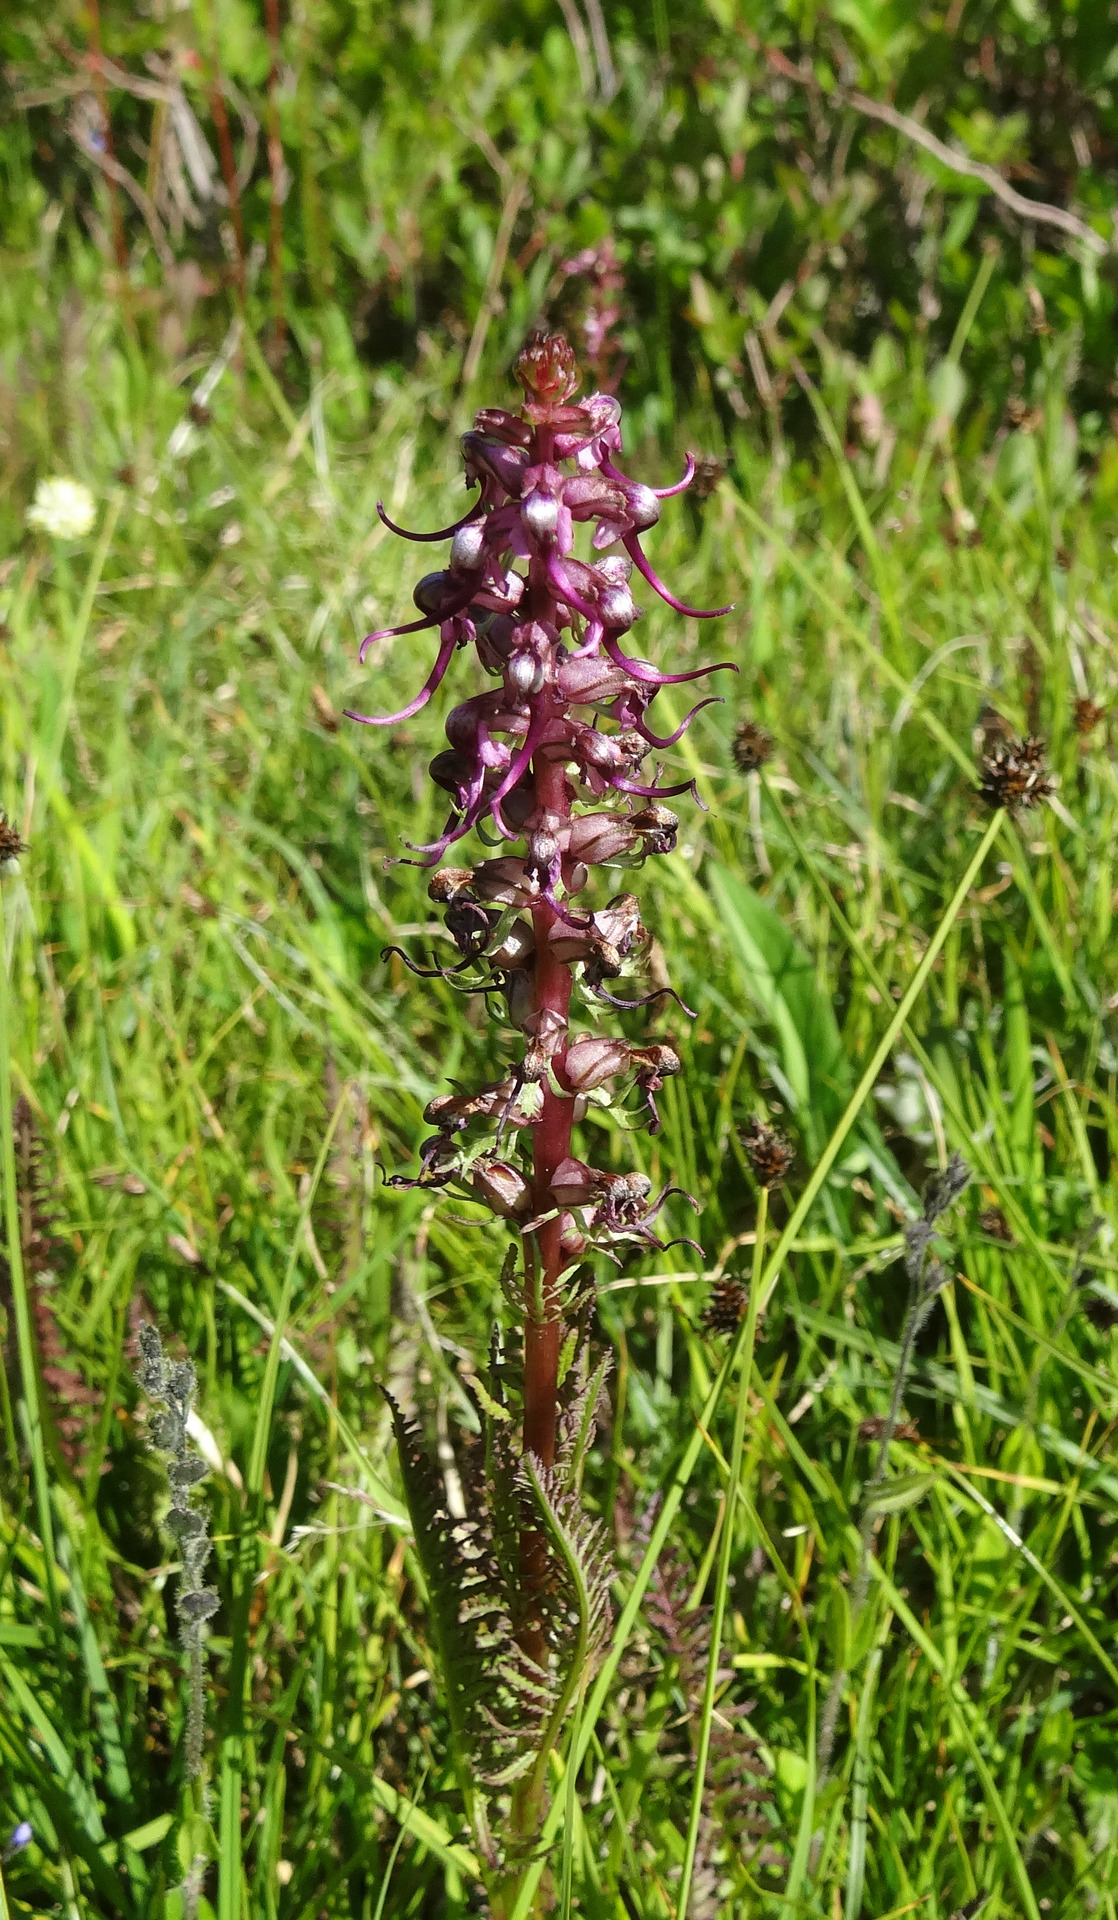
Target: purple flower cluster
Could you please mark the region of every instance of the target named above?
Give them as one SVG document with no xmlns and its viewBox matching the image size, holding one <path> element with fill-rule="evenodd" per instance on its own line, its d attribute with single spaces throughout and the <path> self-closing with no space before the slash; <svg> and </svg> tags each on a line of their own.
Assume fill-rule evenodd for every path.
<svg viewBox="0 0 1118 1920">
<path fill-rule="evenodd" d="M 590 1240 L 608 1246 L 620 1240 L 657 1243 L 651 1224 L 666 1195 L 653 1203 L 646 1180 L 596 1171 L 570 1155 L 570 1132 L 591 1094 L 621 1078 L 639 1090 L 653 1130 L 659 1125 L 655 1095 L 680 1062 L 673 1048 L 568 1032 L 572 968 L 592 998 L 628 1010 L 647 1000 L 617 997 L 608 984 L 638 964 L 650 941 L 633 894 L 621 894 L 593 911 L 578 901 L 594 866 L 634 865 L 674 847 L 678 821 L 664 802 L 691 788 L 641 776 L 647 754 L 674 745 L 705 699 L 670 733 L 654 732 L 648 714 L 659 690 L 723 667 L 667 674 L 623 649 L 622 640 L 641 615 L 630 590 L 634 569 L 675 611 L 700 620 L 718 614 L 687 607 L 659 580 L 641 546 L 641 535 L 659 521 L 662 500 L 690 485 L 694 460 L 675 487 L 656 490 L 628 478 L 615 463 L 621 452 L 620 404 L 602 392 L 573 403 L 579 374 L 563 337 L 539 337 L 522 353 L 516 372 L 527 398 L 518 412 L 484 409 L 463 439 L 467 481 L 480 492 L 463 519 L 433 535 L 409 533 L 379 514 L 392 531 L 416 541 L 451 540 L 448 566 L 423 576 L 414 592 L 419 619 L 367 637 L 360 656 L 379 638 L 438 629 L 439 649 L 424 687 L 397 714 L 349 716 L 373 727 L 410 719 L 432 698 L 457 651 L 470 645 L 496 685 L 455 705 L 446 721 L 447 748 L 430 763 L 431 778 L 449 798 L 448 816 L 437 840 L 411 849 L 422 866 L 433 866 L 468 833 L 486 823 L 508 850 L 471 867 L 442 868 L 429 886 L 460 956 L 443 976 L 481 975 L 469 990 L 502 995 L 509 1022 L 526 1036 L 525 1054 L 513 1073 L 473 1094 L 440 1096 L 427 1110 L 436 1132 L 424 1147 L 416 1184 L 437 1185 L 458 1177 L 535 1242 L 546 1281 Z M 527 1129 L 534 1143 L 531 1170 L 500 1154 L 504 1139 Z M 575 555 L 577 528 L 592 527 L 585 559 Z M 479 1121 L 491 1135 L 483 1149 L 467 1144 Z"/>
</svg>

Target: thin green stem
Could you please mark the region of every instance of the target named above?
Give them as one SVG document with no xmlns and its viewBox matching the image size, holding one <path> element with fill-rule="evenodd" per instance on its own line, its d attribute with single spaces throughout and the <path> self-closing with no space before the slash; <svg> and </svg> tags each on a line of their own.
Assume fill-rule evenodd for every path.
<svg viewBox="0 0 1118 1920">
<path fill-rule="evenodd" d="M 47 735 L 39 777 L 48 803 L 55 787 L 71 716 L 82 653 L 95 599 L 123 504 L 123 496 L 119 490 L 112 495 L 104 521 L 88 570 L 78 607 L 69 620 L 68 646 L 63 667 L 61 691 L 52 731 Z"/>
<path fill-rule="evenodd" d="M 733 1553 L 735 1509 L 740 1487 L 767 1223 L 768 1189 L 763 1186 L 760 1191 L 741 1367 L 710 1630 L 708 1657 L 703 1694 L 691 1805 L 677 1909 L 677 1920 L 686 1920 L 702 1815 L 706 1776 L 709 1757 L 719 1665 L 719 1659 Z"/>
<path fill-rule="evenodd" d="M 847 1104 L 772 1253 L 762 1279 L 758 1310 L 763 1310 L 779 1278 L 785 1260 L 879 1074 L 911 1012 L 995 840 L 1006 815 L 999 809 L 992 817 L 885 1032 Z M 581 1764 L 592 1733 L 615 1679 L 616 1672 L 664 1543 L 705 1444 L 725 1386 L 736 1369 L 745 1345 L 746 1323 L 742 1323 L 709 1392 L 691 1438 L 664 1499 L 643 1558 L 615 1627 L 612 1645 L 595 1682 L 571 1764 Z M 540 1852 L 525 1874 L 509 1920 L 526 1920 L 546 1857 L 563 1816 L 562 1805 L 552 1805 L 542 1830 Z"/>
<path fill-rule="evenodd" d="M 31 1310 L 24 1265 L 15 1158 L 12 1096 L 10 988 L 7 960 L 4 889 L 0 880 L 0 1169 L 3 1178 L 5 1231 L 27 1437 L 38 1526 L 42 1546 L 47 1600 L 56 1636 L 60 1644 L 61 1633 L 53 1527 Z"/>
</svg>

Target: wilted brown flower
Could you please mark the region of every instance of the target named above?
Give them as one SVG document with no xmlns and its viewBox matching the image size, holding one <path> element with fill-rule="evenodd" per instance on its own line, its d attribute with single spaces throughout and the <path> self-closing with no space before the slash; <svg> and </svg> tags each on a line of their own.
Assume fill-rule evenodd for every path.
<svg viewBox="0 0 1118 1920">
<path fill-rule="evenodd" d="M 1106 709 L 1087 696 L 1075 700 L 1073 714 L 1075 729 L 1082 736 L 1087 736 L 1106 716 Z"/>
<path fill-rule="evenodd" d="M 1038 736 L 1029 736 L 1023 740 L 1011 739 L 1001 743 L 982 757 L 980 795 L 990 807 L 1015 811 L 1034 807 L 1051 794 L 1054 789 L 1044 766 L 1045 743 Z"/>
<path fill-rule="evenodd" d="M 694 498 L 705 500 L 711 495 L 726 471 L 726 463 L 715 455 L 700 453 L 695 456 L 695 476 L 692 489 Z"/>
<path fill-rule="evenodd" d="M 989 1237 L 1011 1245 L 1014 1237 L 1005 1215 L 999 1206 L 994 1205 L 985 1209 L 978 1215 L 977 1224 L 980 1231 Z"/>
<path fill-rule="evenodd" d="M 794 1158 L 794 1148 L 784 1135 L 752 1116 L 740 1131 L 741 1142 L 755 1176 L 762 1187 L 769 1188 L 781 1184 L 791 1168 Z"/>
<path fill-rule="evenodd" d="M 770 735 L 752 721 L 747 719 L 741 722 L 735 731 L 731 751 L 736 766 L 744 773 L 756 771 L 770 759 L 773 751 L 773 741 Z"/>
<path fill-rule="evenodd" d="M 858 1430 L 859 1438 L 864 1441 L 873 1441 L 881 1438 L 888 1426 L 887 1420 L 882 1416 L 871 1416 L 860 1423 Z M 896 1427 L 891 1437 L 900 1441 L 918 1442 L 921 1437 L 916 1423 L 912 1421 L 902 1421 Z"/>
<path fill-rule="evenodd" d="M 746 1290 L 737 1280 L 722 1278 L 716 1282 L 703 1311 L 702 1323 L 706 1330 L 713 1333 L 734 1332 L 744 1316 L 747 1304 Z"/>
<path fill-rule="evenodd" d="M 18 832 L 10 823 L 5 814 L 0 813 L 0 865 L 15 859 L 27 849 Z"/>
<path fill-rule="evenodd" d="M 1084 1310 L 1091 1323 L 1101 1331 L 1110 1331 L 1118 1322 L 1118 1308 L 1112 1300 L 1096 1293 L 1091 1293 L 1086 1301 Z"/>
</svg>

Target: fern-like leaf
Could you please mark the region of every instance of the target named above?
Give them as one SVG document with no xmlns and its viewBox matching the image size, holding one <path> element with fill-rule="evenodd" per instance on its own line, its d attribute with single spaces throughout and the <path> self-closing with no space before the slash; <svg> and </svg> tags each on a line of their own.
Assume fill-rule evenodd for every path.
<svg viewBox="0 0 1118 1920">
<path fill-rule="evenodd" d="M 494 1545 L 491 1506 L 482 1487 L 471 1487 L 475 1510 L 466 1520 L 455 1519 L 448 1511 L 442 1479 L 425 1449 L 418 1426 L 407 1420 L 389 1395 L 407 1505 L 428 1593 L 432 1634 L 443 1677 L 454 1751 L 481 1836 L 488 1831 L 474 1791 L 476 1784 L 499 1789 L 520 1777 L 533 1764 L 542 1724 L 555 1709 L 555 1689 L 518 1648 L 512 1632 L 509 1585 Z"/>
<path fill-rule="evenodd" d="M 541 1597 L 545 1635 L 562 1671 L 565 1696 L 588 1675 L 608 1633 L 611 1620 L 609 1592 L 613 1570 L 604 1525 L 591 1519 L 583 1509 L 577 1491 L 565 1484 L 561 1472 L 547 1468 L 528 1451 L 520 1462 L 524 1486 L 531 1493 L 542 1530 L 548 1543 L 552 1574 L 549 1590 Z"/>
</svg>

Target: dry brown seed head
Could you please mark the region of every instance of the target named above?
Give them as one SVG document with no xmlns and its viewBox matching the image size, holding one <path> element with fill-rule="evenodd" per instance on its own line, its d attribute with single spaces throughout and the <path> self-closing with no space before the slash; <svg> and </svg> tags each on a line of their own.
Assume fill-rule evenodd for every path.
<svg viewBox="0 0 1118 1920">
<path fill-rule="evenodd" d="M 761 1187 L 770 1188 L 780 1184 L 786 1177 L 794 1161 L 794 1150 L 789 1140 L 776 1129 L 767 1125 L 755 1117 L 751 1117 L 740 1131 L 740 1139 L 753 1172 Z"/>
<path fill-rule="evenodd" d="M 1082 736 L 1088 735 L 1106 716 L 1106 709 L 1088 697 L 1077 698 L 1074 704 L 1074 723 L 1076 731 Z"/>
<path fill-rule="evenodd" d="M 1004 1213 L 1000 1207 L 993 1205 L 980 1212 L 977 1219 L 978 1228 L 984 1235 L 1012 1245 L 1014 1236 Z"/>
<path fill-rule="evenodd" d="M 714 1286 L 703 1311 L 702 1323 L 710 1333 L 734 1332 L 744 1316 L 747 1304 L 746 1290 L 738 1281 L 722 1277 Z"/>
<path fill-rule="evenodd" d="M 0 865 L 15 859 L 27 849 L 18 832 L 3 813 L 0 813 Z"/>
<path fill-rule="evenodd" d="M 997 745 L 993 751 L 984 755 L 981 762 L 982 778 L 979 790 L 982 797 L 991 808 L 1006 808 L 1011 811 L 1032 808 L 1051 795 L 1053 787 L 1044 766 L 1044 742 L 1036 736 L 1029 736 L 1022 740 L 1011 739 Z"/>
<path fill-rule="evenodd" d="M 773 740 L 769 734 L 750 720 L 746 719 L 740 723 L 735 732 L 732 745 L 732 757 L 739 770 L 746 773 L 756 771 L 770 759 L 773 751 Z"/>
</svg>

